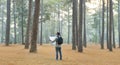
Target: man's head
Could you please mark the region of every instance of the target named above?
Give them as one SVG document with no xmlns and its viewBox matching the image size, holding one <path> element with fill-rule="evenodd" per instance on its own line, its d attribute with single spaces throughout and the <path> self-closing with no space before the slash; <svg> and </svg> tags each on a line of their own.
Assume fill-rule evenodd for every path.
<svg viewBox="0 0 120 65">
<path fill-rule="evenodd" d="M 58 35 L 60 35 L 60 32 L 55 33 Z"/>
</svg>

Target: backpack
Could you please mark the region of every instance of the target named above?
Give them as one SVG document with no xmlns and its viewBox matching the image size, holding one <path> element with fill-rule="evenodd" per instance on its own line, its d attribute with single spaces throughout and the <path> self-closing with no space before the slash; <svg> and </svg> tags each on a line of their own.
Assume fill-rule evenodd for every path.
<svg viewBox="0 0 120 65">
<path fill-rule="evenodd" d="M 63 38 L 62 37 L 58 37 L 57 42 L 58 42 L 58 46 L 59 45 L 63 44 Z"/>
</svg>

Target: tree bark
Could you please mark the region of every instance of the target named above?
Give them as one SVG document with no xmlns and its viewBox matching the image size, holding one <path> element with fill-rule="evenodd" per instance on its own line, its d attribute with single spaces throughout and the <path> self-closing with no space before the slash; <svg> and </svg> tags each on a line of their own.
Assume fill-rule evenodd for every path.
<svg viewBox="0 0 120 65">
<path fill-rule="evenodd" d="M 118 0 L 118 28 L 119 38 L 118 36 L 119 40 L 119 49 L 120 47 L 120 0 Z"/>
<path fill-rule="evenodd" d="M 76 41 L 75 34 L 75 24 L 77 21 L 77 0 L 73 0 L 73 13 L 72 17 L 73 15 L 72 19 L 73 17 L 72 22 L 72 50 L 76 50 L 76 46 L 75 39 Z"/>
<path fill-rule="evenodd" d="M 2 22 L 2 27 L 1 25 L 2 30 L 1 41 L 1 43 L 4 43 L 3 39 L 4 41 L 4 39 L 3 35 L 4 37 L 4 28 L 3 30 L 4 26 L 4 20 L 3 11 L 3 7 L 1 5 L 1 10 Z"/>
<path fill-rule="evenodd" d="M 70 41 L 69 38 L 70 40 L 70 24 L 69 13 L 70 15 L 69 10 L 69 4 L 68 7 L 68 38 L 67 42 L 69 45 Z"/>
<path fill-rule="evenodd" d="M 85 4 L 86 0 L 83 0 L 83 13 L 84 11 L 83 16 L 83 20 L 84 28 L 83 26 L 84 30 L 84 31 L 83 35 L 84 33 L 83 40 L 83 44 L 86 49 L 87 45 L 85 44 L 87 44 L 86 39 L 86 8 Z"/>
<path fill-rule="evenodd" d="M 83 52 L 82 37 L 82 25 L 83 19 L 82 21 L 83 17 L 83 0 L 79 0 L 80 4 L 79 2 L 79 31 L 78 35 L 79 37 L 78 48 L 78 52 Z"/>
<path fill-rule="evenodd" d="M 23 17 L 23 11 L 24 1 L 22 0 L 22 11 L 21 17 L 22 19 L 21 24 L 22 28 L 21 29 L 22 33 L 21 31 L 22 35 L 22 44 L 24 45 L 25 44 L 24 41 L 24 32 L 23 23 L 24 17 L 23 19 L 24 15 Z"/>
<path fill-rule="evenodd" d="M 113 22 L 112 22 L 113 34 L 113 48 L 116 48 L 115 39 L 115 34 L 114 25 L 114 20 L 112 20 Z"/>
<path fill-rule="evenodd" d="M 108 15 L 109 11 L 109 3 L 108 5 L 109 1 L 108 3 L 109 0 L 107 0 L 107 37 L 106 35 L 107 39 L 107 49 L 109 49 L 109 44 L 108 46 L 109 42 L 109 36 L 108 38 L 109 32 L 108 34 L 109 30 L 109 22 L 108 24 L 109 20 L 109 13 Z"/>
<path fill-rule="evenodd" d="M 40 21 L 41 25 L 40 38 L 40 45 L 42 45 L 42 34 L 43 22 L 42 24 L 43 20 L 43 0 L 41 0 L 41 23 Z"/>
<path fill-rule="evenodd" d="M 30 52 L 37 52 L 37 43 L 36 42 L 37 40 L 38 28 L 39 15 L 39 12 L 40 8 L 39 10 L 40 6 L 40 0 L 35 0 L 35 5 L 34 16 L 33 23 L 32 34 L 31 39 L 32 37 L 31 41 L 31 45 Z"/>
<path fill-rule="evenodd" d="M 16 41 L 16 16 L 15 11 L 16 13 L 15 9 L 16 10 L 15 4 L 15 0 L 13 0 L 13 9 L 14 21 L 14 44 L 18 43 Z"/>
<path fill-rule="evenodd" d="M 27 24 L 27 26 L 26 36 L 25 43 L 25 49 L 28 49 L 29 47 L 30 42 L 29 44 L 29 42 L 30 38 L 29 40 L 30 32 L 30 25 L 31 19 L 32 7 L 32 0 L 29 0 L 29 11 Z"/>
<path fill-rule="evenodd" d="M 99 30 L 99 43 L 101 43 L 101 0 L 100 0 L 99 7 L 99 24 L 98 22 L 99 26 L 99 28 L 98 26 Z"/>
<path fill-rule="evenodd" d="M 105 8 L 105 4 L 104 0 L 102 0 L 103 4 L 102 9 L 102 31 L 101 44 L 101 49 L 104 49 L 104 14 Z"/>
<path fill-rule="evenodd" d="M 112 22 L 113 16 L 113 11 L 112 4 L 112 0 L 110 0 L 109 3 L 110 8 L 109 11 L 109 21 L 110 19 L 109 26 L 109 51 L 112 51 L 112 29 L 111 31 L 112 27 L 112 24 L 113 20 Z"/>
<path fill-rule="evenodd" d="M 10 11 L 11 7 L 10 9 L 11 4 L 11 0 L 7 0 L 7 17 L 6 30 L 6 42 L 5 40 L 6 46 L 9 46 L 9 42 L 10 34 Z"/>
</svg>

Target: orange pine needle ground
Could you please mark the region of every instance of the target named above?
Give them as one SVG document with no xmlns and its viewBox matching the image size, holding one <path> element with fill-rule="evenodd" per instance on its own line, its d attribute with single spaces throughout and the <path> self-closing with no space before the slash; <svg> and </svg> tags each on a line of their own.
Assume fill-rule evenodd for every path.
<svg viewBox="0 0 120 65">
<path fill-rule="evenodd" d="M 63 59 L 61 62 L 60 60 L 56 61 L 55 58 L 55 50 L 54 46 L 48 45 L 44 45 L 42 46 L 38 45 L 37 48 L 37 53 L 29 53 L 29 50 L 24 49 L 24 46 L 22 45 L 11 45 L 7 47 L 3 45 L 0 45 L 0 65 L 120 65 L 120 49 L 118 48 L 113 50 L 113 52 L 109 52 L 107 49 L 101 50 L 99 46 L 97 45 L 89 45 L 88 48 L 84 48 L 84 52 L 83 53 L 79 53 L 76 51 L 71 50 L 71 45 L 63 45 L 62 49 L 63 53 Z"/>
</svg>

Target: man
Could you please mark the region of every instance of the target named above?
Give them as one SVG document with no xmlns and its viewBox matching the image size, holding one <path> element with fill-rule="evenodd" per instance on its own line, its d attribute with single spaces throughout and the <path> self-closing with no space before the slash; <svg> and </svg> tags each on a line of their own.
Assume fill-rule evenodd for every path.
<svg viewBox="0 0 120 65">
<path fill-rule="evenodd" d="M 57 35 L 55 48 L 56 52 L 56 60 L 58 60 L 58 52 L 60 56 L 60 60 L 62 60 L 62 55 L 61 46 L 63 42 L 63 40 L 59 32 L 57 32 L 56 35 Z"/>
</svg>

